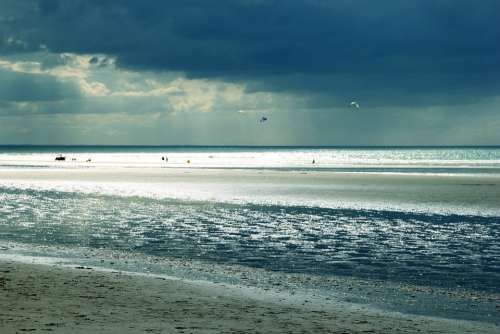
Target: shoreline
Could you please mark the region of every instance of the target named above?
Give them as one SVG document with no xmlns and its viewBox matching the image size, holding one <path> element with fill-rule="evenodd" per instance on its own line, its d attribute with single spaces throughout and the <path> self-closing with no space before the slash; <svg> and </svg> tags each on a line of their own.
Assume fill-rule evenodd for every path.
<svg viewBox="0 0 500 334">
<path fill-rule="evenodd" d="M 249 267 L 242 265 L 227 264 L 145 255 L 113 250 L 55 247 L 0 242 L 0 262 L 5 261 L 27 264 L 34 264 L 72 269 L 76 267 L 91 268 L 97 272 L 119 272 L 129 275 L 148 278 L 154 277 L 200 285 L 210 289 L 228 289 L 240 296 L 248 296 L 263 301 L 279 300 L 284 304 L 303 305 L 306 299 L 325 308 L 360 309 L 373 314 L 390 314 L 395 312 L 409 317 L 418 316 L 462 321 L 482 322 L 492 324 L 500 324 L 499 311 L 500 294 L 494 292 L 456 287 L 454 288 L 420 283 L 337 275 L 324 276 L 305 273 L 290 273 Z"/>
<path fill-rule="evenodd" d="M 418 333 L 426 332 L 443 333 L 497 333 L 498 326 L 484 323 L 388 313 L 380 314 L 361 309 L 351 309 L 332 304 L 324 305 L 313 299 L 301 304 L 289 304 L 277 298 L 265 300 L 231 288 L 227 289 L 222 285 L 217 288 L 180 280 L 134 275 L 116 271 L 104 272 L 85 267 L 70 268 L 54 265 L 28 264 L 0 259 L 0 303 L 2 307 L 0 314 L 0 329 L 7 334 L 19 331 L 49 331 L 55 333 L 83 333 L 94 332 L 117 333 L 235 333 L 239 332 L 262 333 Z"/>
</svg>

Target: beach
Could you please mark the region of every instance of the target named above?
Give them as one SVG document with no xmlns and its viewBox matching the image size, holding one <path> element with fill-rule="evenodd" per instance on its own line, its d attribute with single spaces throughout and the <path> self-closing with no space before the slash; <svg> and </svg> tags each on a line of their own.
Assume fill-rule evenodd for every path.
<svg viewBox="0 0 500 334">
<path fill-rule="evenodd" d="M 496 150 L 480 151 L 478 158 L 493 157 L 492 161 L 473 160 L 460 161 L 455 158 L 473 154 L 464 148 L 464 152 L 399 150 L 399 157 L 409 156 L 408 166 L 387 165 L 388 152 L 354 150 L 355 158 L 370 156 L 363 168 L 329 165 L 306 167 L 295 162 L 302 151 L 283 149 L 261 149 L 264 153 L 231 148 L 173 149 L 168 164 L 161 164 L 161 156 L 152 156 L 160 148 L 133 148 L 129 153 L 106 148 L 98 153 L 87 152 L 88 148 L 73 148 L 80 160 L 91 155 L 92 163 L 49 161 L 48 147 L 41 153 L 9 152 L 6 161 L 0 160 L 0 293 L 1 302 L 0 323 L 1 333 L 40 331 L 83 333 L 396 333 L 497 333 L 500 322 L 500 248 L 498 242 L 500 235 L 500 174 L 495 169 L 499 163 Z M 311 156 L 346 156 L 344 150 L 304 150 Z M 424 159 L 441 155 L 455 160 L 438 160 L 422 167 Z M 219 166 L 237 156 L 249 159 L 227 167 Z M 194 153 L 198 155 L 189 165 L 181 161 Z M 376 164 L 377 154 L 385 155 L 384 162 Z"/>
<path fill-rule="evenodd" d="M 330 1 L 192 0 L 186 1 L 0 0 L 0 334 L 41 333 L 127 333 L 440 334 L 500 334 L 500 56 L 498 19 L 500 1 Z"/>
<path fill-rule="evenodd" d="M 497 326 L 425 317 L 410 317 L 399 314 L 388 314 L 384 315 L 362 310 L 349 310 L 333 303 L 327 304 L 304 300 L 292 300 L 283 296 L 272 301 L 263 300 L 234 289 L 226 289 L 223 284 L 198 284 L 156 277 L 149 277 L 126 274 L 121 272 L 99 272 L 86 267 L 73 267 L 47 266 L 0 261 L 0 302 L 2 306 L 0 314 L 0 325 L 3 333 L 42 332 L 65 333 L 479 333 L 497 333 Z"/>
</svg>

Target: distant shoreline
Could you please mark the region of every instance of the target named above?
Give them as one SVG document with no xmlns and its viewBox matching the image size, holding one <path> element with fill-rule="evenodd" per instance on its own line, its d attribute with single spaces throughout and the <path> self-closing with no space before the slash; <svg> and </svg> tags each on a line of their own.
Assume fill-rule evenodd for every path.
<svg viewBox="0 0 500 334">
<path fill-rule="evenodd" d="M 186 145 L 180 144 L 153 145 L 129 144 L 110 145 L 74 144 L 16 144 L 0 144 L 0 148 L 20 148 L 24 147 L 43 148 L 51 147 L 72 148 L 92 148 L 96 147 L 99 148 L 240 148 L 273 149 L 454 149 L 485 148 L 500 149 L 500 144 L 492 145 L 196 145 L 190 144 Z"/>
</svg>

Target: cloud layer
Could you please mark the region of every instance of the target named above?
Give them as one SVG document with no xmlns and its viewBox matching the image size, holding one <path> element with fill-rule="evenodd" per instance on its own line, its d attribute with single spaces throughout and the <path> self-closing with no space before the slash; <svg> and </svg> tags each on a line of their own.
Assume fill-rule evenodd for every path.
<svg viewBox="0 0 500 334">
<path fill-rule="evenodd" d="M 460 98 L 464 89 L 486 97 L 499 88 L 500 78 L 499 40 L 500 32 L 496 23 L 500 5 L 497 1 L 386 1 L 382 4 L 367 0 L 319 1 L 248 1 L 138 1 L 47 0 L 25 2 L 24 6 L 8 4 L 2 22 L 4 37 L 3 49 L 32 50 L 45 47 L 56 53 L 101 53 L 115 56 L 120 67 L 172 71 L 182 71 L 193 77 L 220 77 L 230 80 L 255 80 L 255 89 L 284 90 L 328 91 L 343 98 L 347 95 L 371 95 L 380 103 L 405 103 L 394 97 L 404 95 L 418 97 L 432 92 L 445 98 Z M 430 99 L 429 104 L 440 103 L 439 97 Z"/>
<path fill-rule="evenodd" d="M 424 0 L 420 1 L 394 0 L 379 2 L 368 0 L 293 0 L 283 1 L 243 0 L 219 1 L 187 0 L 183 1 L 129 0 L 4 0 L 0 5 L 0 102 L 0 115 L 27 111 L 26 105 L 19 106 L 19 102 L 37 103 L 38 113 L 106 113 L 145 114 L 218 111 L 217 122 L 234 122 L 233 117 L 243 117 L 261 112 L 287 115 L 278 132 L 296 143 L 305 132 L 295 125 L 310 124 L 314 131 L 303 139 L 310 144 L 358 143 L 348 135 L 362 122 L 373 125 L 362 138 L 367 143 L 405 142 L 418 144 L 423 136 L 429 137 L 424 128 L 407 130 L 404 125 L 410 122 L 422 127 L 438 128 L 444 134 L 454 127 L 466 129 L 468 124 L 497 121 L 492 111 L 497 107 L 500 85 L 500 31 L 497 24 L 500 2 L 493 0 Z M 500 136 L 463 131 L 462 138 L 433 136 L 435 143 L 500 143 Z M 348 107 L 351 100 L 359 101 L 363 119 L 350 120 L 354 117 Z M 317 120 L 325 118 L 334 122 L 335 136 Z M 212 142 L 220 141 L 220 135 L 214 132 Z M 283 141 L 277 136 L 270 143 Z"/>
</svg>

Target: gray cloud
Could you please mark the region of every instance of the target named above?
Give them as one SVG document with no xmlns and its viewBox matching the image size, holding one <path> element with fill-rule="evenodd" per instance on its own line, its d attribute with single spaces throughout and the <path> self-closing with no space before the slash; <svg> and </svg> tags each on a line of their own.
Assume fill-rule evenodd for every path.
<svg viewBox="0 0 500 334">
<path fill-rule="evenodd" d="M 497 25 L 500 2 L 495 0 L 389 0 L 381 2 L 369 0 L 239 0 L 223 1 L 187 0 L 181 1 L 127 0 L 4 0 L 0 2 L 0 57 L 11 62 L 36 60 L 42 70 L 75 66 L 73 56 L 62 53 L 87 54 L 84 83 L 73 77 L 63 81 L 51 75 L 22 73 L 0 70 L 0 114 L 4 114 L 1 125 L 0 139 L 14 140 L 16 133 L 23 133 L 35 142 L 50 142 L 51 133 L 58 132 L 61 143 L 72 137 L 75 143 L 84 143 L 90 138 L 98 143 L 122 143 L 141 139 L 143 143 L 230 144 L 301 144 L 305 145 L 380 144 L 492 144 L 500 142 L 498 107 L 500 103 L 500 30 Z M 171 83 L 182 73 L 188 78 L 217 79 L 218 83 L 244 83 L 246 91 L 241 101 L 226 103 L 219 92 L 213 97 L 202 94 L 210 82 L 200 81 L 192 88 L 157 96 L 138 96 L 159 88 L 148 82 Z M 269 121 L 264 129 L 255 122 L 260 113 L 237 113 L 239 109 L 268 110 Z M 175 94 L 186 95 L 183 112 L 177 112 L 171 103 Z M 102 94 L 90 86 L 88 95 L 79 95 L 83 84 L 104 84 Z M 137 93 L 136 97 L 115 96 L 110 94 L 127 90 Z M 351 100 L 359 101 L 361 108 L 354 112 L 347 107 Z M 213 113 L 201 113 L 200 106 L 213 105 Z M 121 118 L 114 121 L 112 114 L 122 114 Z M 257 92 L 273 92 L 268 100 L 265 93 Z"/>
<path fill-rule="evenodd" d="M 12 1 L 4 2 L 0 7 L 6 13 L 0 21 L 3 40 L 20 41 L 26 50 L 34 50 L 45 44 L 52 52 L 98 53 L 116 56 L 118 65 L 126 68 L 174 71 L 183 71 L 191 77 L 217 77 L 225 80 L 250 82 L 252 90 L 289 91 L 317 95 L 323 105 L 330 96 L 340 101 L 362 96 L 367 105 L 426 105 L 454 103 L 467 103 L 496 94 L 500 85 L 500 30 L 497 25 L 500 2 L 492 0 L 476 2 L 461 0 L 386 1 L 382 4 L 370 0 L 310 1 L 262 1 L 258 0 L 208 1 L 98 0 L 32 0 L 20 5 Z M 9 49 L 4 42 L 3 49 Z"/>
<path fill-rule="evenodd" d="M 15 72 L 0 68 L 0 101 L 16 102 L 56 101 L 71 98 L 78 98 L 80 95 L 79 89 L 73 84 L 63 82 L 52 76 L 43 74 L 35 74 Z"/>
</svg>

